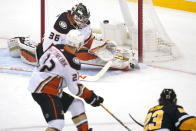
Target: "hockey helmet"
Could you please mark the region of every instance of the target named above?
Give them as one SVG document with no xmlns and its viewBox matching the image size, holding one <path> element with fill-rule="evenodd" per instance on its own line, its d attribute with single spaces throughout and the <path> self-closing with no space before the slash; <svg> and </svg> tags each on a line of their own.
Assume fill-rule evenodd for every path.
<svg viewBox="0 0 196 131">
<path fill-rule="evenodd" d="M 176 104 L 177 100 L 175 91 L 172 89 L 163 89 L 163 90 L 160 95 L 159 102 L 160 105 L 164 105 L 169 103 L 174 104 Z"/>
<path fill-rule="evenodd" d="M 84 41 L 84 37 L 81 33 L 80 31 L 76 30 L 72 29 L 74 30 L 70 30 L 66 36 L 66 44 L 70 46 L 75 47 L 78 49 L 82 46 Z"/>
<path fill-rule="evenodd" d="M 86 26 L 90 16 L 90 12 L 89 11 L 86 7 L 86 6 L 81 3 L 78 4 L 76 4 L 73 8 L 72 6 L 71 15 L 74 21 L 77 25 L 77 26 L 81 28 Z"/>
</svg>

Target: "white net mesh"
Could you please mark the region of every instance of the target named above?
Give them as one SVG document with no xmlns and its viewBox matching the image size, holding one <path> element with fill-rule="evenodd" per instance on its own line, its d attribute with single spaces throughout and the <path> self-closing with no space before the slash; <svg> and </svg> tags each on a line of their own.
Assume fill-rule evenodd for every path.
<svg viewBox="0 0 196 131">
<path fill-rule="evenodd" d="M 174 42 L 172 41 L 166 32 L 158 17 L 153 5 L 152 0 L 144 0 L 143 3 L 143 59 L 145 63 L 158 62 L 164 61 L 173 60 L 180 56 L 180 53 Z M 128 28 L 131 35 L 131 42 L 132 48 L 137 50 L 138 48 L 138 1 L 136 0 L 130 0 L 129 5 L 128 3 L 129 10 L 131 15 L 125 17 L 130 17 L 128 22 L 127 20 L 127 22 Z M 123 0 L 118 0 L 121 1 L 125 1 Z M 125 13 L 126 16 L 126 12 L 122 12 Z"/>
</svg>

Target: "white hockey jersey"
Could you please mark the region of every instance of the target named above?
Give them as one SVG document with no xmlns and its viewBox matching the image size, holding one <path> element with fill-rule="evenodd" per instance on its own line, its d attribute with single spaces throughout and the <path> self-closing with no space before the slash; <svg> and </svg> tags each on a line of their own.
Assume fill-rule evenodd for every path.
<svg viewBox="0 0 196 131">
<path fill-rule="evenodd" d="M 80 70 L 80 63 L 78 58 L 74 55 L 68 52 L 63 44 L 56 44 L 58 45 L 53 45 L 48 48 L 39 59 L 39 66 L 35 68 L 30 80 L 28 88 L 30 92 L 35 93 L 45 93 L 57 96 L 60 96 L 62 92 L 63 88 L 68 87 L 71 93 L 78 96 L 82 95 L 84 88 L 80 82 L 79 78 L 79 74 L 78 70 Z"/>
</svg>

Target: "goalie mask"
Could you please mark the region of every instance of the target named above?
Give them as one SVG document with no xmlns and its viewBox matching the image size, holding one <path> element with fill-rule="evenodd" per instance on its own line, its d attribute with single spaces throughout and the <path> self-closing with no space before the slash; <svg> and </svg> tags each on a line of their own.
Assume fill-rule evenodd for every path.
<svg viewBox="0 0 196 131">
<path fill-rule="evenodd" d="M 81 3 L 78 3 L 80 4 L 76 4 L 73 8 L 72 6 L 71 14 L 72 18 L 76 24 L 77 24 L 78 28 L 82 28 L 86 26 L 90 16 L 90 12 L 89 11 L 86 7 L 86 6 Z"/>
<path fill-rule="evenodd" d="M 159 101 L 159 105 L 165 105 L 169 103 L 172 104 L 176 104 L 177 100 L 176 95 L 173 89 L 164 89 L 160 95 Z"/>
<path fill-rule="evenodd" d="M 76 47 L 77 49 L 77 50 L 83 45 L 84 41 L 84 36 L 79 32 L 81 31 L 75 30 L 70 30 L 68 34 L 66 36 L 66 44 L 72 47 Z"/>
</svg>

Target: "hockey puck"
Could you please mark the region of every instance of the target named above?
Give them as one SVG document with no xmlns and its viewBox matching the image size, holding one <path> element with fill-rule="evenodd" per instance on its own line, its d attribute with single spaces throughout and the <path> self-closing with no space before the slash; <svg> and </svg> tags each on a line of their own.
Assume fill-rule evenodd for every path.
<svg viewBox="0 0 196 131">
<path fill-rule="evenodd" d="M 103 22 L 104 24 L 108 24 L 109 22 L 109 20 L 104 20 Z"/>
</svg>

